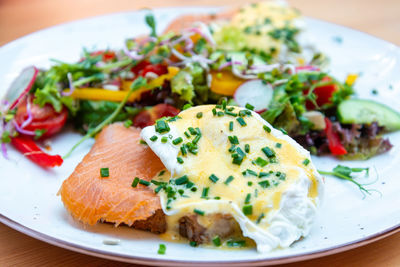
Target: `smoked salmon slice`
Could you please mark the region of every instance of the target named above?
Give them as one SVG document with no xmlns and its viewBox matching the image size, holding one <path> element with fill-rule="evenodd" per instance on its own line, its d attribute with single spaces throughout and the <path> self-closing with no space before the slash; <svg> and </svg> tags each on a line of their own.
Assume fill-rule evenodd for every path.
<svg viewBox="0 0 400 267">
<path fill-rule="evenodd" d="M 211 14 L 189 15 L 183 15 L 178 17 L 171 22 L 164 31 L 164 33 L 171 32 L 179 33 L 184 29 L 186 29 L 192 27 L 194 23 L 198 22 L 202 22 L 203 23 L 208 24 L 215 21 L 222 20 L 229 20 L 237 11 L 237 9 L 234 9 L 215 14 Z"/>
<path fill-rule="evenodd" d="M 165 232 L 166 228 L 165 216 L 161 209 L 159 197 L 149 188 L 140 184 L 134 189 L 131 185 L 135 177 L 149 181 L 164 168 L 163 164 L 147 145 L 140 144 L 140 129 L 131 127 L 127 128 L 120 123 L 115 123 L 104 128 L 98 136 L 94 145 L 74 171 L 62 184 L 59 193 L 66 208 L 77 220 L 94 226 L 98 221 L 113 223 L 117 226 L 123 224 L 139 229 L 159 233 Z M 109 168 L 109 177 L 101 177 L 100 168 Z"/>
</svg>

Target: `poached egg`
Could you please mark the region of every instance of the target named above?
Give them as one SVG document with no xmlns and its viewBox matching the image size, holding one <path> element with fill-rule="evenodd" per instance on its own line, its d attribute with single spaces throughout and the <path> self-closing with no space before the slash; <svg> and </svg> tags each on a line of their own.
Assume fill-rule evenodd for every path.
<svg viewBox="0 0 400 267">
<path fill-rule="evenodd" d="M 265 253 L 277 248 L 286 248 L 299 239 L 308 235 L 323 193 L 323 180 L 312 163 L 308 152 L 287 135 L 275 129 L 256 113 L 248 109 L 223 105 L 204 105 L 190 108 L 183 111 L 175 117 L 157 121 L 155 125 L 144 128 L 140 135 L 161 160 L 168 171 L 154 178 L 155 192 L 159 194 L 163 210 L 167 217 L 169 231 L 172 236 L 178 236 L 178 219 L 187 214 L 196 214 L 206 226 L 210 214 L 230 214 L 238 224 L 243 236 L 253 239 L 259 252 Z"/>
</svg>

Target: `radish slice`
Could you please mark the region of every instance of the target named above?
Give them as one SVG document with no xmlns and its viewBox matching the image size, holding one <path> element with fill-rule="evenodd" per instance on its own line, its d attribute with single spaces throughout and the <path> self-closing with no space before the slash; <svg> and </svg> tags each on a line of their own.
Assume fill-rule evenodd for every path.
<svg viewBox="0 0 400 267">
<path fill-rule="evenodd" d="M 13 81 L 6 94 L 4 98 L 6 100 L 10 103 L 10 105 L 9 109 L 11 110 L 16 107 L 19 102 L 24 98 L 24 96 L 28 94 L 36 79 L 38 73 L 38 69 L 34 66 L 30 66 L 22 70 L 22 71 L 17 78 Z"/>
<path fill-rule="evenodd" d="M 237 90 L 235 91 L 234 98 L 238 105 L 244 108 L 246 104 L 250 104 L 254 107 L 254 111 L 258 112 L 267 109 L 273 97 L 273 89 L 271 85 L 265 83 L 261 80 L 251 80 L 246 82 L 239 86 Z"/>
</svg>

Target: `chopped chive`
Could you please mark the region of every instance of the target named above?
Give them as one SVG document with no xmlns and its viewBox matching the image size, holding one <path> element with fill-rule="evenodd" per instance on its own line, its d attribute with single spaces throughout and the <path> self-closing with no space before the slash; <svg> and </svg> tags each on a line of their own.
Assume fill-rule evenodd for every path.
<svg viewBox="0 0 400 267">
<path fill-rule="evenodd" d="M 161 138 L 161 142 L 163 143 L 167 143 L 168 142 L 168 138 L 165 136 Z"/>
<path fill-rule="evenodd" d="M 177 138 L 172 141 L 172 143 L 175 145 L 177 145 L 183 141 L 184 140 L 180 137 Z"/>
<path fill-rule="evenodd" d="M 247 215 L 252 215 L 253 211 L 253 206 L 251 205 L 244 205 L 242 209 L 242 210 L 244 214 L 244 215 L 249 216 Z"/>
<path fill-rule="evenodd" d="M 261 149 L 268 158 L 274 157 L 275 156 L 275 152 L 270 148 L 269 147 L 265 147 Z"/>
<path fill-rule="evenodd" d="M 217 112 L 215 108 L 213 108 L 212 111 L 213 115 L 216 116 Z"/>
<path fill-rule="evenodd" d="M 247 185 L 250 186 L 254 185 L 253 184 L 253 182 L 252 181 L 248 181 Z"/>
<path fill-rule="evenodd" d="M 158 176 L 161 176 L 167 171 L 163 170 L 159 172 Z"/>
<path fill-rule="evenodd" d="M 267 165 L 268 163 L 269 162 L 260 157 L 258 157 L 255 161 L 255 162 L 258 166 L 263 167 Z"/>
<path fill-rule="evenodd" d="M 250 151 L 250 145 L 249 144 L 245 144 L 245 148 L 244 148 L 246 153 L 249 153 Z"/>
<path fill-rule="evenodd" d="M 125 121 L 124 124 L 125 127 L 128 128 L 133 124 L 132 120 L 129 119 Z"/>
<path fill-rule="evenodd" d="M 151 183 L 145 180 L 141 179 L 139 180 L 139 184 L 146 185 L 144 186 L 149 186 Z"/>
<path fill-rule="evenodd" d="M 166 245 L 164 244 L 159 244 L 159 248 L 157 253 L 160 255 L 164 255 L 166 251 Z"/>
<path fill-rule="evenodd" d="M 201 135 L 197 135 L 193 140 L 192 142 L 193 144 L 197 144 L 201 137 Z"/>
<path fill-rule="evenodd" d="M 217 247 L 221 246 L 221 241 L 219 236 L 215 236 L 212 240 L 213 244 Z"/>
<path fill-rule="evenodd" d="M 260 222 L 264 217 L 265 216 L 264 213 L 261 213 L 259 217 L 257 218 L 256 223 L 257 224 L 261 223 Z"/>
<path fill-rule="evenodd" d="M 196 192 L 197 190 L 197 188 L 195 187 L 193 187 L 190 189 L 192 192 Z"/>
<path fill-rule="evenodd" d="M 203 113 L 202 112 L 198 112 L 196 115 L 197 118 L 199 119 L 203 117 Z"/>
<path fill-rule="evenodd" d="M 310 163 L 310 160 L 309 159 L 305 159 L 302 163 L 306 166 Z"/>
<path fill-rule="evenodd" d="M 229 131 L 233 131 L 233 127 L 234 125 L 232 120 L 229 124 Z"/>
<path fill-rule="evenodd" d="M 187 153 L 186 148 L 183 144 L 180 148 L 181 153 L 182 155 L 186 155 Z"/>
<path fill-rule="evenodd" d="M 189 181 L 186 183 L 186 188 L 192 188 L 194 185 L 194 183 Z"/>
<path fill-rule="evenodd" d="M 265 177 L 266 177 L 270 176 L 270 173 L 262 172 L 260 172 L 258 177 L 260 178 Z"/>
<path fill-rule="evenodd" d="M 160 192 L 163 187 L 162 185 L 161 185 L 157 187 L 154 191 L 156 194 Z"/>
<path fill-rule="evenodd" d="M 238 114 L 240 117 L 245 117 L 247 115 L 251 116 L 251 112 L 248 110 L 240 110 Z"/>
<path fill-rule="evenodd" d="M 176 179 L 175 182 L 176 185 L 181 185 L 186 184 L 189 180 L 187 175 L 185 175 L 181 177 Z"/>
<path fill-rule="evenodd" d="M 101 167 L 100 172 L 101 177 L 109 177 L 109 168 L 102 168 Z"/>
<path fill-rule="evenodd" d="M 198 245 L 196 241 L 192 241 L 188 244 L 190 244 L 190 246 L 195 247 L 199 246 Z"/>
<path fill-rule="evenodd" d="M 228 185 L 228 184 L 234 180 L 234 177 L 233 176 L 229 176 L 225 181 L 224 184 Z"/>
<path fill-rule="evenodd" d="M 238 115 L 238 114 L 227 110 L 226 109 L 225 114 L 230 116 L 237 117 Z"/>
<path fill-rule="evenodd" d="M 249 204 L 250 203 L 251 195 L 249 192 L 246 196 L 244 203 L 247 204 Z"/>
<path fill-rule="evenodd" d="M 156 123 L 155 127 L 155 131 L 159 133 L 165 133 L 170 131 L 170 128 L 166 121 L 162 120 L 158 120 Z"/>
<path fill-rule="evenodd" d="M 225 111 L 227 104 L 227 103 L 226 99 L 223 99 L 221 105 L 222 103 L 222 109 L 224 109 Z"/>
<path fill-rule="evenodd" d="M 184 133 L 184 135 L 188 138 L 190 138 L 189 132 L 188 134 L 186 130 Z"/>
<path fill-rule="evenodd" d="M 282 144 L 280 143 L 276 143 L 275 147 L 277 148 L 281 148 L 282 146 Z"/>
<path fill-rule="evenodd" d="M 208 197 L 209 187 L 207 187 L 203 188 L 201 199 L 202 198 L 207 198 Z"/>
<path fill-rule="evenodd" d="M 212 174 L 209 176 L 209 179 L 214 183 L 216 183 L 219 179 L 216 175 Z"/>
<path fill-rule="evenodd" d="M 201 210 L 197 209 L 194 209 L 194 212 L 202 216 L 206 215 L 205 214 L 205 212 Z"/>
<path fill-rule="evenodd" d="M 220 117 L 224 116 L 224 112 L 220 111 L 218 111 L 217 114 L 218 117 Z"/>
<path fill-rule="evenodd" d="M 147 144 L 142 138 L 139 142 L 140 144 L 147 145 Z"/>
<path fill-rule="evenodd" d="M 231 145 L 231 147 L 227 150 L 231 153 L 234 152 L 236 149 L 236 145 Z"/>
<path fill-rule="evenodd" d="M 258 183 L 261 187 L 265 189 L 266 188 L 270 187 L 270 182 L 267 180 L 263 180 L 265 181 L 262 181 Z"/>
<path fill-rule="evenodd" d="M 135 177 L 131 185 L 132 187 L 136 187 L 138 184 L 140 179 L 137 177 Z"/>
<path fill-rule="evenodd" d="M 226 244 L 227 244 L 228 247 L 242 247 L 246 246 L 246 241 L 244 240 L 228 240 Z"/>
<path fill-rule="evenodd" d="M 263 125 L 263 129 L 267 132 L 270 133 L 271 132 L 271 128 L 266 125 Z"/>
<path fill-rule="evenodd" d="M 184 105 L 182 109 L 183 110 L 185 110 L 191 108 L 192 106 L 192 105 L 188 103 Z"/>
<path fill-rule="evenodd" d="M 155 141 L 159 138 L 155 135 L 154 134 L 151 138 L 150 136 L 150 140 L 154 142 Z"/>
<path fill-rule="evenodd" d="M 159 185 L 163 184 L 163 182 L 152 179 L 153 180 L 149 181 L 155 185 Z"/>
<path fill-rule="evenodd" d="M 242 117 L 240 117 L 236 119 L 241 126 L 246 126 L 247 124 L 246 123 Z"/>
<path fill-rule="evenodd" d="M 283 134 L 288 135 L 288 133 L 285 129 L 281 127 L 280 130 Z"/>
<path fill-rule="evenodd" d="M 192 127 L 189 127 L 188 129 L 190 133 L 190 134 L 194 136 L 195 135 L 197 135 L 197 131 Z"/>
<path fill-rule="evenodd" d="M 279 175 L 279 180 L 286 180 L 286 174 L 285 173 L 281 173 L 280 177 Z"/>
<path fill-rule="evenodd" d="M 215 107 L 218 109 L 222 109 L 222 106 L 219 104 L 218 103 Z"/>
<path fill-rule="evenodd" d="M 245 176 L 249 175 L 256 176 L 257 178 L 258 174 L 254 171 L 249 169 L 247 169 L 241 173 Z"/>
<path fill-rule="evenodd" d="M 250 110 L 254 110 L 254 106 L 248 103 L 245 105 L 246 108 Z"/>
<path fill-rule="evenodd" d="M 230 143 L 234 145 L 239 144 L 239 140 L 238 140 L 237 136 L 228 136 L 228 140 L 229 138 Z"/>
<path fill-rule="evenodd" d="M 177 161 L 179 164 L 183 164 L 184 162 L 182 158 L 181 157 L 177 157 Z"/>
<path fill-rule="evenodd" d="M 222 198 L 218 196 L 217 196 L 215 197 L 214 198 L 214 199 L 219 200 Z"/>
</svg>

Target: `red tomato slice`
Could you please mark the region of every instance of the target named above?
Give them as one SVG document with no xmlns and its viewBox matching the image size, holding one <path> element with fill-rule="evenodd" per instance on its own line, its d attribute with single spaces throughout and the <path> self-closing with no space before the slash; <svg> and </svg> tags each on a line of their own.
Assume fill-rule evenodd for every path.
<svg viewBox="0 0 400 267">
<path fill-rule="evenodd" d="M 149 72 L 152 72 L 158 75 L 159 76 L 168 73 L 168 70 L 166 66 L 159 64 L 155 64 L 157 65 L 147 65 L 146 68 L 145 66 L 141 72 L 141 76 L 145 77 L 144 76 Z"/>
<path fill-rule="evenodd" d="M 331 103 L 331 100 L 334 93 L 335 92 L 339 89 L 337 85 L 336 84 L 332 84 L 330 85 L 316 87 L 313 92 L 316 96 L 316 101 L 317 105 L 321 107 L 322 105 Z M 306 106 L 308 110 L 312 110 L 316 108 L 314 104 L 310 101 L 306 101 Z M 332 80 L 330 77 L 327 76 L 322 79 L 323 82 L 328 82 Z M 309 93 L 306 89 L 305 94 Z"/>
<path fill-rule="evenodd" d="M 115 59 L 116 55 L 115 52 L 107 50 L 108 51 L 100 50 L 98 51 L 97 51 L 90 53 L 91 56 L 95 56 L 102 55 L 102 60 L 105 62 L 110 61 L 114 59 Z"/>
<path fill-rule="evenodd" d="M 38 105 L 31 103 L 31 107 L 32 119 L 31 123 L 27 125 L 24 129 L 29 131 L 42 130 L 46 130 L 42 137 L 49 137 L 59 132 L 65 124 L 68 116 L 68 112 L 65 107 L 61 112 L 57 113 L 51 105 L 47 104 L 42 108 Z M 17 112 L 15 118 L 16 123 L 21 126 L 28 117 L 27 107 L 26 102 L 26 98 L 23 102 L 18 105 Z"/>
</svg>

